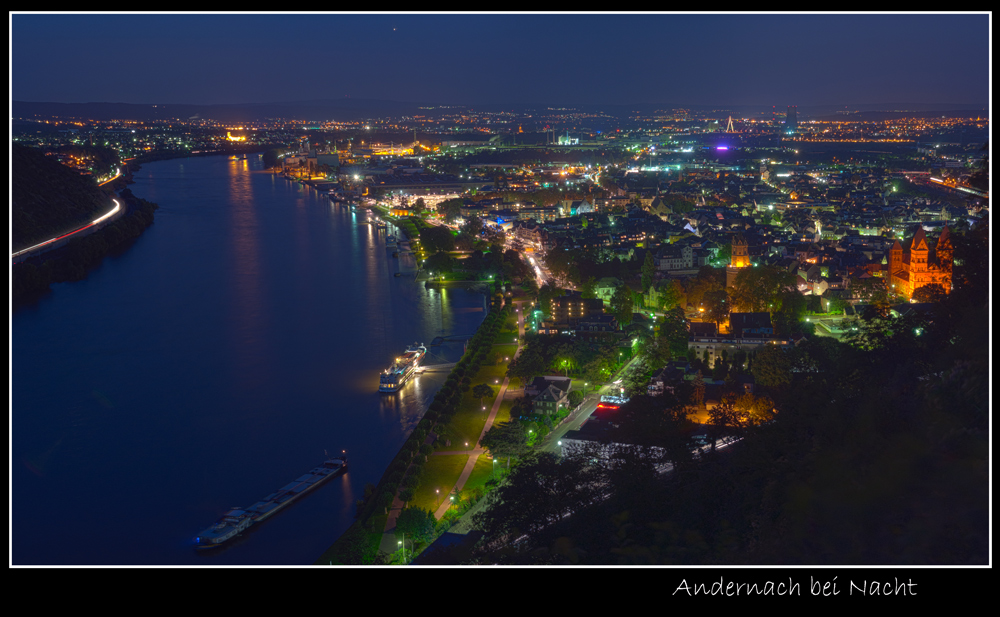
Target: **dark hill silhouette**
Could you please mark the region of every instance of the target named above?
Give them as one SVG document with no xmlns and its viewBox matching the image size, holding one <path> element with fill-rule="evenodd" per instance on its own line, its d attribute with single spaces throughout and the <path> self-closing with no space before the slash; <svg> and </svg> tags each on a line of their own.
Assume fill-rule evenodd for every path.
<svg viewBox="0 0 1000 617">
<path fill-rule="evenodd" d="M 12 166 L 12 246 L 16 251 L 86 224 L 109 210 L 112 204 L 109 193 L 96 185 L 92 177 L 83 176 L 53 159 L 46 156 L 39 150 L 14 144 Z"/>
</svg>

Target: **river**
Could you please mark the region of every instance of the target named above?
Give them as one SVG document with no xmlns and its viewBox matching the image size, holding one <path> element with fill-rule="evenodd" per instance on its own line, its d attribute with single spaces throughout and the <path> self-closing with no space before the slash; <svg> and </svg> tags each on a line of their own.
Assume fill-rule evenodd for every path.
<svg viewBox="0 0 1000 617">
<path fill-rule="evenodd" d="M 126 252 L 107 258 L 81 282 L 54 284 L 52 293 L 12 314 L 11 454 L 12 496 L 12 564 L 175 565 L 310 565 L 350 524 L 366 483 L 376 483 L 448 373 L 430 372 L 412 380 L 399 395 L 378 394 L 378 375 L 407 345 L 443 334 L 472 334 L 484 317 L 485 297 L 465 290 L 431 290 L 407 277 L 393 277 L 399 265 L 385 245 L 386 231 L 357 223 L 364 214 L 333 203 L 317 191 L 263 171 L 258 155 L 243 161 L 225 156 L 169 160 L 146 164 L 135 174 L 134 194 L 159 204 L 155 222 Z M 247 506 L 288 483 L 342 448 L 349 452 L 350 469 L 222 549 L 195 551 L 192 538 L 232 506 Z M 461 356 L 461 342 L 430 347 L 425 364 L 453 362 Z"/>
</svg>

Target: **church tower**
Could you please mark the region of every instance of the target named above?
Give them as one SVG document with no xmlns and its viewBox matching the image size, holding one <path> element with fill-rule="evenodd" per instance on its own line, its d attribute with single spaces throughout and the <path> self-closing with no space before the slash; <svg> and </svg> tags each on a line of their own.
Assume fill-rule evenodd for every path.
<svg viewBox="0 0 1000 617">
<path fill-rule="evenodd" d="M 742 234 L 737 234 L 733 239 L 732 244 L 730 265 L 726 269 L 726 287 L 732 287 L 739 270 L 751 265 L 748 254 L 748 244 L 745 238 Z"/>
</svg>

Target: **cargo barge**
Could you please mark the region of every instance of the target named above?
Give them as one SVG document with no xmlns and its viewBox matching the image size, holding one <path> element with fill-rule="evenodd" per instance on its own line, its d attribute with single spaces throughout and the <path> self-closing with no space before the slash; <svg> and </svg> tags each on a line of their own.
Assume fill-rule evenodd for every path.
<svg viewBox="0 0 1000 617">
<path fill-rule="evenodd" d="M 201 549 L 215 548 L 236 537 L 253 525 L 264 521 L 332 477 L 339 475 L 347 470 L 347 459 L 346 454 L 336 458 L 327 459 L 321 466 L 315 468 L 261 500 L 246 508 L 232 508 L 214 524 L 200 533 L 195 539 L 196 548 Z"/>
</svg>

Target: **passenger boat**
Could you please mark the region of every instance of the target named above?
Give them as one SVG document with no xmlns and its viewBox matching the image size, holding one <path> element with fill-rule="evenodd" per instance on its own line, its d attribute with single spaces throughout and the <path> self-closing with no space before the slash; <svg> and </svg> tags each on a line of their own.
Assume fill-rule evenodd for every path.
<svg viewBox="0 0 1000 617">
<path fill-rule="evenodd" d="M 390 393 L 399 391 L 420 365 L 422 359 L 426 353 L 425 345 L 415 343 L 407 349 L 401 357 L 396 358 L 392 365 L 380 375 L 379 392 Z"/>
</svg>

